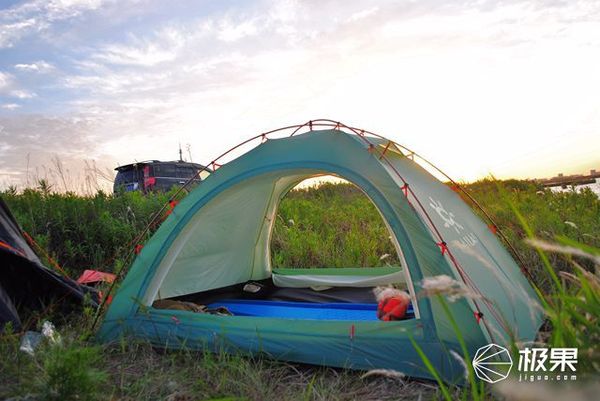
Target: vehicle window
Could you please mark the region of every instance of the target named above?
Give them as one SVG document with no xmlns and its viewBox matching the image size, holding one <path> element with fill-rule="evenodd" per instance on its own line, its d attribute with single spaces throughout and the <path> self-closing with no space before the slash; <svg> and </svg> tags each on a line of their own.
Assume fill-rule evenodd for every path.
<svg viewBox="0 0 600 401">
<path fill-rule="evenodd" d="M 155 165 L 154 168 L 154 176 L 157 177 L 177 177 L 177 171 L 176 166 L 167 164 L 163 164 L 161 165 Z"/>
<path fill-rule="evenodd" d="M 119 185 L 133 182 L 137 180 L 136 173 L 137 172 L 133 169 L 130 169 L 126 170 L 122 170 L 118 172 L 116 177 L 115 178 L 115 184 Z"/>
<path fill-rule="evenodd" d="M 178 166 L 178 177 L 180 178 L 184 178 L 188 179 L 195 175 L 196 171 L 196 169 L 192 167 L 188 166 Z"/>
</svg>

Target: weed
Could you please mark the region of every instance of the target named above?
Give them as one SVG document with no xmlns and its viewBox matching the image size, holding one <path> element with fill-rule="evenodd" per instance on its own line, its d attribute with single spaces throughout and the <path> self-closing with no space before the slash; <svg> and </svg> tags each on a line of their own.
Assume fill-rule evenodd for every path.
<svg viewBox="0 0 600 401">
<path fill-rule="evenodd" d="M 96 346 L 86 346 L 72 345 L 64 347 L 55 345 L 42 352 L 41 373 L 34 379 L 35 385 L 41 395 L 43 400 L 52 401 L 96 400 L 105 398 L 101 389 L 107 377 L 106 373 L 98 369 L 97 365 L 100 360 L 100 348 Z"/>
</svg>

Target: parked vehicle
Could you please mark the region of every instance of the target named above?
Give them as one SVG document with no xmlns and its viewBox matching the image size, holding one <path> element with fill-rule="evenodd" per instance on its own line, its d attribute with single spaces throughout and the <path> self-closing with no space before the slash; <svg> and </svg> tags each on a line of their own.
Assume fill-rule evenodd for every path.
<svg viewBox="0 0 600 401">
<path fill-rule="evenodd" d="M 201 171 L 197 178 L 194 179 L 194 184 L 198 184 L 212 172 L 209 168 L 196 163 L 180 161 L 166 161 L 150 160 L 121 166 L 116 168 L 117 173 L 114 183 L 114 193 L 120 192 L 139 191 L 147 192 L 152 191 L 168 191 L 174 186 L 181 186 Z"/>
</svg>

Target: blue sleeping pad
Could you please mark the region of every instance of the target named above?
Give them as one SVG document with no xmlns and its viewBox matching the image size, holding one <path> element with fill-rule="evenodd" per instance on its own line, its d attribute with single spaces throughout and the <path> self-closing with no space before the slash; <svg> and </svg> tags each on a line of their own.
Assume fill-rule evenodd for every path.
<svg viewBox="0 0 600 401">
<path fill-rule="evenodd" d="M 287 319 L 318 320 L 366 321 L 377 321 L 377 304 L 373 303 L 317 303 L 297 302 L 275 301 L 253 300 L 223 300 L 209 304 L 207 308 L 212 309 L 220 307 L 226 307 L 234 316 L 240 316 L 275 317 Z M 414 311 L 411 303 L 407 309 L 406 318 L 414 318 Z"/>
</svg>

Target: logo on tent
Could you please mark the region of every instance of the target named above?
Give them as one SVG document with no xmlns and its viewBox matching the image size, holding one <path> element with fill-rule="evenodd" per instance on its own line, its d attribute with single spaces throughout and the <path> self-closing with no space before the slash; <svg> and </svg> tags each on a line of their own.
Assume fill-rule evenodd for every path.
<svg viewBox="0 0 600 401">
<path fill-rule="evenodd" d="M 476 245 L 478 242 L 477 236 L 472 232 L 464 233 L 465 229 L 463 225 L 456 221 L 454 212 L 447 211 L 442 202 L 431 197 L 429 197 L 430 203 L 430 207 L 436 211 L 439 216 L 443 221 L 444 227 L 453 229 L 457 234 L 461 236 L 458 240 L 464 247 L 470 247 Z"/>
<path fill-rule="evenodd" d="M 430 202 L 430 206 L 436 211 L 442 220 L 444 220 L 444 227 L 449 228 L 453 228 L 458 235 L 464 228 L 462 225 L 455 221 L 455 216 L 452 212 L 448 212 L 442 205 L 441 201 L 437 201 L 431 197 L 429 197 Z"/>
<path fill-rule="evenodd" d="M 476 376 L 482 380 L 492 384 L 498 382 L 507 378 L 509 374 L 513 364 L 509 351 L 505 348 L 496 344 L 492 343 L 478 349 L 472 363 Z"/>
</svg>

